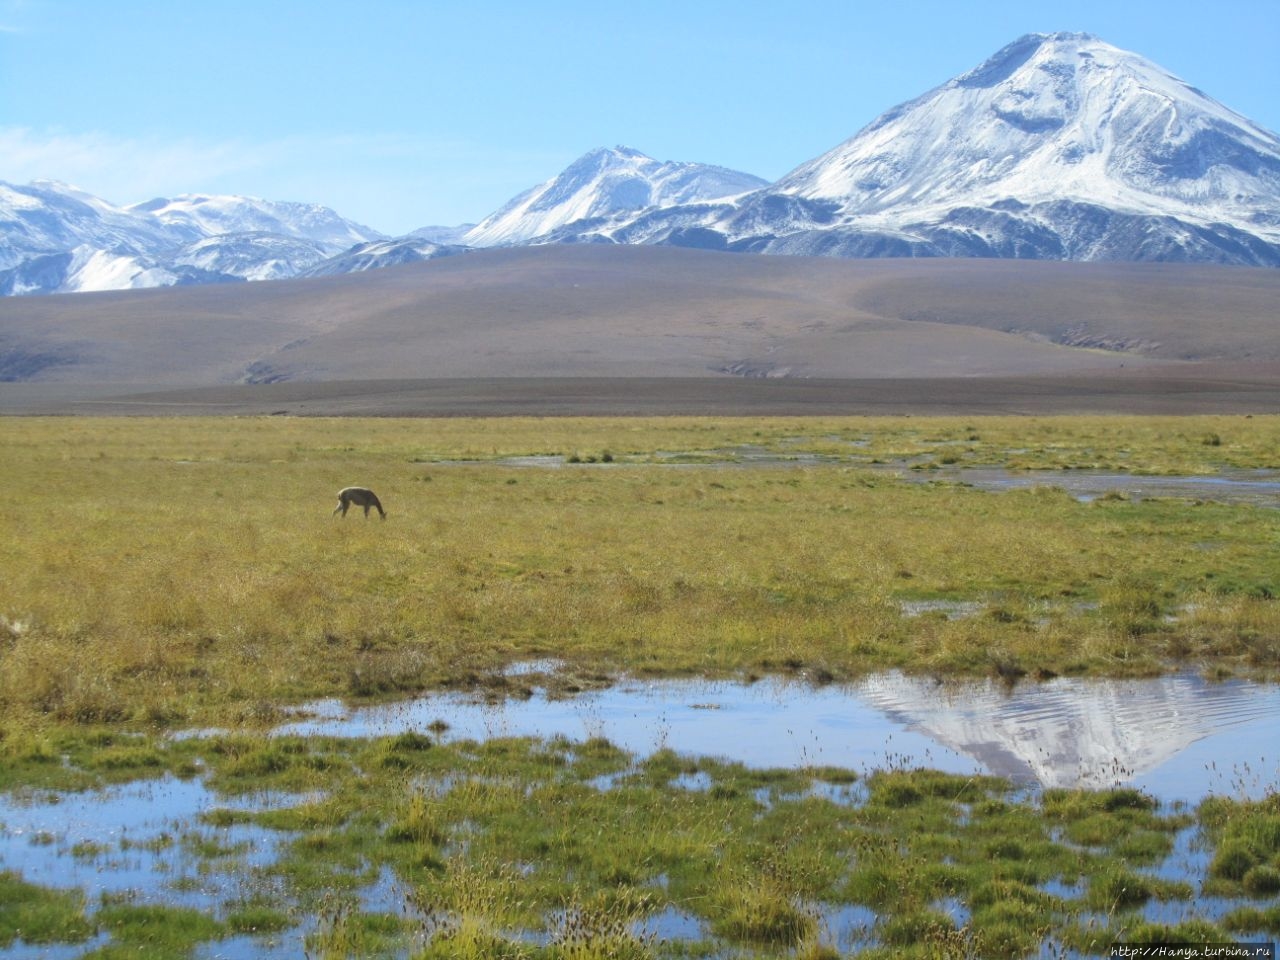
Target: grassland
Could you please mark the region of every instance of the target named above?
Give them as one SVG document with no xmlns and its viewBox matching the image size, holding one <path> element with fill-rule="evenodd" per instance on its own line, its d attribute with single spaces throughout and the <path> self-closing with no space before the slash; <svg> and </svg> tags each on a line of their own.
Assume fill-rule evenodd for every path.
<svg viewBox="0 0 1280 960">
<path fill-rule="evenodd" d="M 1051 486 L 991 494 L 952 482 L 908 483 L 883 466 L 896 464 L 917 480 L 939 467 L 974 464 L 1186 473 L 1280 467 L 1280 418 L 872 420 L 309 420 L 255 419 L 0 419 L 0 483 L 0 704 L 7 729 L 66 723 L 176 725 L 270 721 L 283 705 L 318 696 L 368 697 L 487 682 L 510 663 L 550 655 L 567 661 L 572 684 L 628 672 L 734 674 L 803 670 L 827 680 L 887 667 L 952 674 L 1146 674 L 1189 665 L 1226 673 L 1274 674 L 1280 667 L 1280 512 L 1258 507 L 1114 496 L 1083 504 Z M 391 515 L 385 523 L 330 516 L 336 489 L 353 482 L 375 487 Z M 977 603 L 973 617 L 911 616 L 905 604 L 921 600 Z M 506 458 L 541 455 L 564 466 L 549 470 L 511 464 Z M 745 455 L 773 455 L 767 466 L 741 466 Z"/>
<path fill-rule="evenodd" d="M 1084 503 L 1049 485 L 991 494 L 948 479 L 946 469 L 967 466 L 1189 474 L 1280 469 L 1280 417 L 1102 418 L 302 420 L 290 419 L 0 419 L 0 790 L 83 791 L 111 782 L 199 779 L 221 801 L 201 817 L 155 834 L 69 843 L 64 855 L 109 871 L 114 861 L 180 849 L 186 866 L 155 871 L 175 896 L 211 875 L 241 876 L 235 895 L 209 910 L 41 886 L 0 865 L 0 944 L 84 944 L 89 956 L 188 957 L 200 943 L 297 935 L 309 956 L 517 957 L 786 956 L 1022 957 L 1052 950 L 1104 955 L 1110 943 L 1178 939 L 1211 942 L 1280 930 L 1272 900 L 1280 882 L 1280 816 L 1274 792 L 1260 801 L 1210 797 L 1196 808 L 1166 808 L 1133 790 L 1024 792 L 1001 780 L 916 770 L 758 770 L 664 751 L 638 758 L 603 740 L 450 742 L 420 732 L 367 740 L 270 738 L 260 728 L 311 697 L 388 698 L 451 685 L 522 694 L 510 663 L 554 656 L 565 690 L 631 673 L 733 675 L 800 672 L 821 683 L 887 667 L 940 674 L 1135 675 L 1191 667 L 1219 674 L 1280 675 L 1280 512 L 1268 507 L 1115 495 Z M 332 518 L 336 489 L 354 482 L 375 488 L 390 519 Z M 369 903 L 366 892 L 389 878 L 409 909 Z M 275 857 L 250 859 L 249 829 L 275 836 Z M 174 740 L 166 732 L 199 724 L 223 727 L 225 734 Z"/>
</svg>

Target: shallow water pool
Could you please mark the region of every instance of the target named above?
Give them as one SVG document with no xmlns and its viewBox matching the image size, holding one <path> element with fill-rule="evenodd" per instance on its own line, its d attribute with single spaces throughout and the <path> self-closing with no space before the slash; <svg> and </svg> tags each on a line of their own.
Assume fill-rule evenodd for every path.
<svg viewBox="0 0 1280 960">
<path fill-rule="evenodd" d="M 336 700 L 309 705 L 310 716 L 279 728 L 280 734 L 381 737 L 447 723 L 446 739 L 483 739 L 499 736 L 565 737 L 577 740 L 600 736 L 641 757 L 664 747 L 683 754 L 719 757 L 760 768 L 824 765 L 863 771 L 894 766 L 925 766 L 951 772 L 991 772 L 1024 784 L 1056 787 L 1134 785 L 1165 799 L 1196 800 L 1211 792 L 1258 795 L 1280 780 L 1275 732 L 1280 715 L 1280 687 L 1238 680 L 1212 682 L 1187 674 L 1140 680 L 1061 679 L 1010 686 L 996 680 L 940 682 L 886 672 L 849 685 L 819 685 L 776 677 L 755 682 L 688 680 L 626 680 L 612 687 L 560 699 L 536 688 L 532 698 L 491 702 L 460 693 L 435 694 L 399 704 L 349 709 Z"/>
</svg>

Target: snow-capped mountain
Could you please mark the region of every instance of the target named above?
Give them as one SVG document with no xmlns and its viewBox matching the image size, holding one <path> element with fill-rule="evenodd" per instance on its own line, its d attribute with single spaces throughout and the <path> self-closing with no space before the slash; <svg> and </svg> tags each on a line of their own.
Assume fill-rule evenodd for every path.
<svg viewBox="0 0 1280 960">
<path fill-rule="evenodd" d="M 171 199 L 159 198 L 125 208 L 131 212 L 145 214 L 163 224 L 175 234 L 197 239 L 236 233 L 270 234 L 312 241 L 334 253 L 358 244 L 386 238 L 384 234 L 341 217 L 329 208 L 314 204 L 274 201 L 238 196 L 186 194 Z"/>
<path fill-rule="evenodd" d="M 333 252 L 332 247 L 310 238 L 302 238 L 273 232 L 245 231 L 225 233 L 203 238 L 187 245 L 169 259 L 169 265 L 194 267 L 212 274 L 218 274 L 250 281 L 291 278 L 327 259 Z"/>
<path fill-rule="evenodd" d="M 139 254 L 160 251 L 173 244 L 175 239 L 163 224 L 112 205 L 66 184 L 48 180 L 41 180 L 22 186 L 0 182 L 0 268 L 13 267 L 33 257 L 68 252 L 84 244 L 96 249 L 123 250 Z"/>
<path fill-rule="evenodd" d="M 317 205 L 193 194 L 119 207 L 52 180 L 17 186 L 0 182 L 0 294 L 29 294 L 284 277 L 363 270 L 458 252 L 460 248 L 562 242 L 662 244 L 748 252 L 853 257 L 977 256 L 1072 260 L 1156 260 L 1280 266 L 1280 139 L 1150 61 L 1086 34 L 1060 33 L 1024 36 L 967 73 L 885 113 L 848 140 L 770 184 L 751 175 L 704 164 L 660 162 L 628 147 L 592 150 L 552 179 L 517 196 L 477 225 L 429 227 L 394 240 Z"/>
<path fill-rule="evenodd" d="M 1085 260 L 1191 260 L 1280 266 L 1280 139 L 1154 64 L 1085 33 L 1023 36 L 972 71 L 884 114 L 851 138 L 762 190 L 715 208 L 674 209 L 621 225 L 584 224 L 575 239 L 611 239 L 621 242 L 671 242 L 778 253 L 854 256 L 990 256 Z"/>
<path fill-rule="evenodd" d="M 1031 35 L 1014 42 L 974 70 L 880 117 L 856 136 L 782 178 L 769 192 L 835 205 L 841 230 L 915 234 L 932 241 L 942 251 L 1047 256 L 1064 259 L 1216 259 L 1235 256 L 1252 246 L 1258 259 L 1280 264 L 1280 140 L 1144 58 L 1085 34 Z"/>
<path fill-rule="evenodd" d="M 48 180 L 22 186 L 0 183 L 0 269 L 0 295 L 78 292 L 291 277 L 352 246 L 384 239 L 382 234 L 346 219 L 322 206 L 231 196 L 192 196 L 157 200 L 122 208 L 67 185 Z"/>
<path fill-rule="evenodd" d="M 747 193 L 765 186 L 767 182 L 758 177 L 720 167 L 696 163 L 658 161 L 634 149 L 622 146 L 591 150 L 552 179 L 517 196 L 464 235 L 463 242 L 475 246 L 513 245 L 548 235 L 569 224 L 657 208 L 664 208 Z"/>
<path fill-rule="evenodd" d="M 443 245 L 463 245 L 465 234 L 474 228 L 477 224 L 471 223 L 454 226 L 432 225 L 419 228 L 411 232 L 408 237 L 421 239 Z"/>
<path fill-rule="evenodd" d="M 87 292 L 177 285 L 184 279 L 181 274 L 148 264 L 145 258 L 131 254 L 106 251 L 84 244 L 66 252 L 33 257 L 8 270 L 0 271 L 0 295 L 25 295 L 61 292 Z M 191 277 L 196 282 L 207 282 L 210 278 L 197 278 L 194 270 Z"/>
<path fill-rule="evenodd" d="M 1012 197 L 1028 204 L 1074 199 L 1128 212 L 1180 214 L 1189 204 L 1228 222 L 1247 220 L 1280 189 L 1280 141 L 1144 58 L 1083 34 L 1030 35 L 1012 43 L 976 69 L 884 115 L 854 137 L 782 178 L 770 192 L 838 202 L 843 214 L 869 216 L 908 205 L 922 217 L 938 219 L 961 204 L 988 206 Z"/>
</svg>

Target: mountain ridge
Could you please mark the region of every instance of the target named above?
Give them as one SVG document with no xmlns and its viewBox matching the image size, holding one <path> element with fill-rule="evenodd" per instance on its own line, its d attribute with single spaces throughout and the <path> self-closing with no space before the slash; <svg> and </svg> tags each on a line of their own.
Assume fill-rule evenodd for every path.
<svg viewBox="0 0 1280 960">
<path fill-rule="evenodd" d="M 769 184 L 753 175 L 705 164 L 656 160 L 631 147 L 595 148 L 546 181 L 521 193 L 476 225 L 429 227 L 392 239 L 317 205 L 190 193 L 118 208 L 65 184 L 41 180 L 23 187 L 0 183 L 0 294 L 33 294 L 315 276 L 450 255 L 475 247 L 560 243 L 670 245 L 732 252 L 841 257 L 983 257 L 1093 261 L 1161 261 L 1280 267 L 1280 138 L 1140 55 L 1109 45 L 1092 34 L 1064 32 L 1021 36 L 970 70 L 881 114 L 848 139 Z"/>
<path fill-rule="evenodd" d="M 796 168 L 768 187 L 717 210 L 670 209 L 649 220 L 637 236 L 634 223 L 586 226 L 576 237 L 563 231 L 556 239 L 671 242 L 753 252 L 827 255 L 994 256 L 1086 260 L 1186 260 L 1280 266 L 1280 139 L 1151 62 L 1086 34 L 1027 34 L 972 70 L 885 112 L 849 139 Z"/>
</svg>

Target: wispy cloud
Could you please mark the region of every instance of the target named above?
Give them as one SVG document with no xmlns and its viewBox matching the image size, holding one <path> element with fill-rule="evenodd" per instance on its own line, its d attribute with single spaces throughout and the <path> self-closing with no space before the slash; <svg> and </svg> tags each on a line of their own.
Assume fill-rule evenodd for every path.
<svg viewBox="0 0 1280 960">
<path fill-rule="evenodd" d="M 23 14 L 31 5 L 23 0 L 0 0 L 0 34 L 22 34 L 28 32 L 23 28 L 14 24 L 23 19 Z"/>
<path fill-rule="evenodd" d="M 229 177 L 280 163 L 291 150 L 280 144 L 255 145 L 231 141 L 166 140 L 122 137 L 100 132 L 87 133 L 0 126 L 0 179 L 21 183 L 36 179 L 54 179 L 71 183 L 112 202 L 127 203 L 165 194 L 210 188 Z"/>
</svg>

